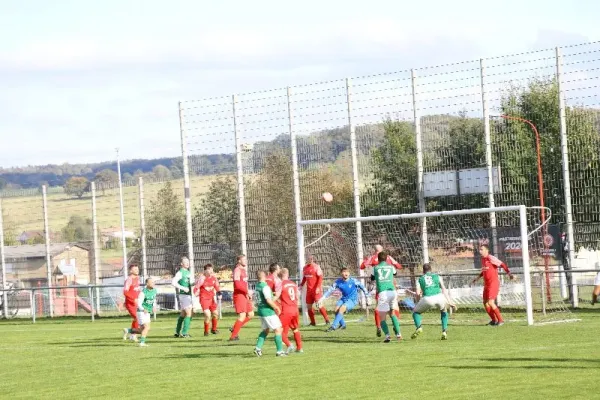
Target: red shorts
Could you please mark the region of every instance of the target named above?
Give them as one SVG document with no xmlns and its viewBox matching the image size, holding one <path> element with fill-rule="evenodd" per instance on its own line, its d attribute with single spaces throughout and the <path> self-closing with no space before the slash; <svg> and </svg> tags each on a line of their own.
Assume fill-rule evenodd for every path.
<svg viewBox="0 0 600 400">
<path fill-rule="evenodd" d="M 314 304 L 318 302 L 321 298 L 322 297 L 322 293 L 321 292 L 317 293 L 315 292 L 307 291 L 306 296 L 306 304 Z"/>
<path fill-rule="evenodd" d="M 500 286 L 500 282 L 496 282 L 492 282 L 484 285 L 483 298 L 484 301 L 492 300 L 496 299 L 499 293 Z"/>
<path fill-rule="evenodd" d="M 210 310 L 208 311 L 215 312 L 217 309 L 217 303 L 214 298 L 209 298 L 211 299 L 200 299 L 200 304 L 203 311 Z"/>
<path fill-rule="evenodd" d="M 234 294 L 233 299 L 234 306 L 236 314 L 245 313 L 249 313 L 253 311 L 253 302 L 244 294 Z"/>
<path fill-rule="evenodd" d="M 133 301 L 126 300 L 125 305 L 125 307 L 127 311 L 132 318 L 137 319 L 137 306 L 135 302 Z"/>
<path fill-rule="evenodd" d="M 281 323 L 284 328 L 289 328 L 293 330 L 298 329 L 299 327 L 299 314 L 296 312 L 295 314 L 289 313 L 283 313 L 279 316 Z"/>
</svg>

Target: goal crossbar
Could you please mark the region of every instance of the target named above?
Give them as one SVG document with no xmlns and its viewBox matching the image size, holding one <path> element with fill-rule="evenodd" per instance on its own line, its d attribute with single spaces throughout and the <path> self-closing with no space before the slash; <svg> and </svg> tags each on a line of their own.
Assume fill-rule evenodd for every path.
<svg viewBox="0 0 600 400">
<path fill-rule="evenodd" d="M 383 221 L 401 219 L 409 219 L 428 218 L 446 216 L 471 215 L 474 214 L 484 214 L 498 212 L 516 211 L 526 213 L 526 206 L 522 205 L 518 205 L 516 206 L 510 206 L 483 208 L 454 210 L 434 212 L 430 212 L 403 214 L 395 214 L 375 216 L 338 218 L 310 220 L 302 220 L 298 221 L 298 225 L 302 226 L 311 225 L 316 225 L 337 224 L 355 222 L 368 222 Z"/>
</svg>

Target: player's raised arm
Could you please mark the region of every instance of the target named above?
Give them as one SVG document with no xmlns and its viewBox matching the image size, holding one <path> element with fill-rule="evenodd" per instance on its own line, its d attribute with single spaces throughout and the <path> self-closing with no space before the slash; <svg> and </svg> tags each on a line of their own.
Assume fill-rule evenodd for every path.
<svg viewBox="0 0 600 400">
<path fill-rule="evenodd" d="M 200 294 L 200 289 L 202 285 L 203 285 L 205 281 L 205 277 L 203 273 L 198 280 L 196 282 L 193 288 L 193 293 L 194 295 L 199 296 Z"/>
<path fill-rule="evenodd" d="M 338 280 L 336 280 L 331 286 L 323 295 L 321 299 L 320 299 L 321 301 L 329 297 L 338 287 Z"/>
<path fill-rule="evenodd" d="M 355 283 L 357 288 L 362 291 L 365 295 L 365 296 L 369 297 L 370 296 L 366 288 L 357 280 L 353 278 L 353 279 Z"/>
<path fill-rule="evenodd" d="M 171 282 L 172 286 L 184 292 L 184 293 L 188 293 L 190 289 L 179 284 L 179 282 L 182 278 L 182 273 L 179 271 L 178 271 L 173 278 Z"/>
<path fill-rule="evenodd" d="M 398 262 L 392 257 L 390 256 L 389 255 L 386 261 L 389 264 L 393 266 L 397 269 L 403 269 L 402 265 Z"/>
</svg>

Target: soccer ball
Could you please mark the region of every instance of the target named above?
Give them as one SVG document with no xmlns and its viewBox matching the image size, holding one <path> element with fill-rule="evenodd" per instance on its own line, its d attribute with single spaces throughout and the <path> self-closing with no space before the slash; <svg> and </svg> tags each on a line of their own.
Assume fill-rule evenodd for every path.
<svg viewBox="0 0 600 400">
<path fill-rule="evenodd" d="M 329 203 L 333 201 L 333 195 L 331 193 L 327 192 L 326 192 L 321 195 L 323 196 L 321 196 L 324 201 Z"/>
</svg>

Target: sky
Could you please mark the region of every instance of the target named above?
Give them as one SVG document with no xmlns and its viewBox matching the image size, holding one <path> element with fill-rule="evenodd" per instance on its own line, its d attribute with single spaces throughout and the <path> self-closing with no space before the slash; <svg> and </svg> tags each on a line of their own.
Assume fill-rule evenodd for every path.
<svg viewBox="0 0 600 400">
<path fill-rule="evenodd" d="M 114 159 L 117 146 L 123 159 L 181 156 L 178 102 L 400 70 L 600 40 L 600 2 L 589 0 L 563 0 L 493 1 L 493 7 L 486 8 L 481 0 L 404 2 L 396 0 L 346 1 L 329 0 L 293 2 L 261 0 L 248 1 L 120 0 L 89 1 L 45 0 L 3 0 L 0 4 L 0 167 L 53 164 L 98 162 Z"/>
</svg>

